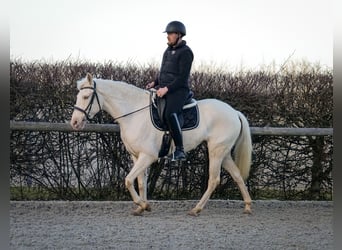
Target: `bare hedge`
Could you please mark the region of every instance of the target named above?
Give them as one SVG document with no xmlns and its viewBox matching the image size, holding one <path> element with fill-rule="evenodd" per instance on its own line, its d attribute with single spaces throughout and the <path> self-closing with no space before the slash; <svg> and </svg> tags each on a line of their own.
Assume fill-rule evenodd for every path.
<svg viewBox="0 0 342 250">
<path fill-rule="evenodd" d="M 129 199 L 129 195 L 124 186 L 124 178 L 132 167 L 132 162 L 121 141 L 119 134 L 105 133 L 76 133 L 54 132 L 11 131 L 10 179 L 11 187 L 11 199 L 25 199 L 120 200 Z M 207 68 L 203 70 L 193 70 L 191 77 L 191 85 L 197 99 L 216 98 L 228 103 L 245 114 L 252 126 L 299 127 L 333 127 L 333 81 L 332 70 L 305 62 L 289 64 L 278 72 L 270 69 L 251 71 L 228 72 L 221 68 Z M 154 65 L 137 65 L 129 63 L 125 65 L 113 62 L 100 63 L 78 62 L 23 62 L 13 59 L 10 63 L 10 120 L 24 121 L 64 122 L 70 120 L 76 94 L 76 81 L 84 76 L 88 72 L 99 78 L 121 80 L 142 87 L 157 75 L 158 68 Z M 333 149 L 332 136 L 253 136 L 253 163 L 247 184 L 253 199 L 273 198 L 282 199 L 332 199 L 332 157 Z M 181 168 L 173 168 L 162 162 L 154 163 L 149 171 L 148 184 L 148 196 L 153 199 L 196 199 L 202 195 L 206 187 L 208 176 L 208 160 L 206 146 L 204 143 L 189 153 L 188 162 Z M 241 198 L 236 186 L 226 172 L 222 172 L 220 184 L 212 198 Z M 112 118 L 103 113 L 104 123 L 113 123 Z"/>
</svg>

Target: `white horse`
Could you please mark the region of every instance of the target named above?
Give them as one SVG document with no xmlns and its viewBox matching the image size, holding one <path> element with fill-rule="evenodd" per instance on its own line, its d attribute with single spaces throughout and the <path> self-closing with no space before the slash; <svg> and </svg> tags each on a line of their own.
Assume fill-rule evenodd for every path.
<svg viewBox="0 0 342 250">
<path fill-rule="evenodd" d="M 100 79 L 95 79 L 88 73 L 85 78 L 76 83 L 79 90 L 74 111 L 70 123 L 74 130 L 81 130 L 84 126 L 87 118 L 91 118 L 102 109 L 119 122 L 121 138 L 126 148 L 132 157 L 134 163 L 133 167 L 125 179 L 125 184 L 130 193 L 134 203 L 138 205 L 137 209 L 132 212 L 135 216 L 151 210 L 147 197 L 146 191 L 147 181 L 146 170 L 152 163 L 158 160 L 158 155 L 163 135 L 163 132 L 155 128 L 151 122 L 149 109 L 150 101 L 150 92 L 127 83 L 116 81 Z M 251 199 L 244 182 L 249 174 L 251 162 L 252 145 L 249 124 L 244 115 L 227 104 L 215 99 L 204 99 L 198 101 L 200 122 L 197 128 L 183 132 L 184 148 L 187 152 L 206 140 L 209 154 L 209 178 L 207 190 L 197 204 L 188 214 L 197 216 L 202 210 L 220 181 L 221 166 L 228 171 L 240 189 L 245 204 L 244 213 L 251 213 Z M 139 195 L 133 185 L 137 177 L 138 178 Z M 231 153 L 233 146 L 235 146 L 233 159 Z"/>
</svg>

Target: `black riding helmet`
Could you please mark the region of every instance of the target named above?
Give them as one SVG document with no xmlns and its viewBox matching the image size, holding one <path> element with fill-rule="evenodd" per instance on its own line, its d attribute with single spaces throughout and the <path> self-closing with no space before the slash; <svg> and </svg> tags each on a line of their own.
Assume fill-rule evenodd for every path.
<svg viewBox="0 0 342 250">
<path fill-rule="evenodd" d="M 176 33 L 181 33 L 183 37 L 184 36 L 186 35 L 186 29 L 183 23 L 178 21 L 173 21 L 167 24 L 166 29 L 165 29 L 164 33 L 171 33 L 175 32 Z"/>
</svg>

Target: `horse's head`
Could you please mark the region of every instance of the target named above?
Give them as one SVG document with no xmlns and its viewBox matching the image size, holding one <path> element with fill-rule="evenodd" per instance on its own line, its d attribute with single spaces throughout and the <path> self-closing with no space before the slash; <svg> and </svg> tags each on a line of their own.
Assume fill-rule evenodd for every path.
<svg viewBox="0 0 342 250">
<path fill-rule="evenodd" d="M 70 123 L 74 130 L 78 130 L 83 129 L 86 123 L 86 120 L 92 119 L 96 113 L 98 113 L 101 109 L 101 103 L 98 95 L 96 89 L 96 83 L 88 72 L 85 78 L 77 82 L 77 88 L 79 89 L 79 93 L 77 94 L 77 98 L 76 102 Z"/>
</svg>

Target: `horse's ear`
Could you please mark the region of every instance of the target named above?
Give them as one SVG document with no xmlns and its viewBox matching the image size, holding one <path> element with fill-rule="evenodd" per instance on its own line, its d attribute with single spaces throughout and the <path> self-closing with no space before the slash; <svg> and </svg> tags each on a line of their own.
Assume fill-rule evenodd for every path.
<svg viewBox="0 0 342 250">
<path fill-rule="evenodd" d="M 87 73 L 86 77 L 88 82 L 91 84 L 92 84 L 93 80 L 93 78 L 91 74 L 89 73 Z"/>
</svg>

